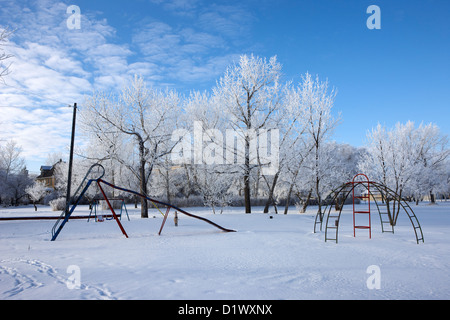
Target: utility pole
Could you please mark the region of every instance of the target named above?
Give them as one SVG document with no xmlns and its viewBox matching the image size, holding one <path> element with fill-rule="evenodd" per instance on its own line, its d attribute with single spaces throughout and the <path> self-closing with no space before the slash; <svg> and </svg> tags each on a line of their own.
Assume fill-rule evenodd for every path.
<svg viewBox="0 0 450 320">
<path fill-rule="evenodd" d="M 65 215 L 68 216 L 69 212 L 70 201 L 71 187 L 72 169 L 73 161 L 74 143 L 75 135 L 76 117 L 77 103 L 74 103 L 73 110 L 73 117 L 72 128 L 71 139 L 70 154 L 69 158 L 68 179 L 67 185 L 66 206 L 66 210 Z"/>
</svg>

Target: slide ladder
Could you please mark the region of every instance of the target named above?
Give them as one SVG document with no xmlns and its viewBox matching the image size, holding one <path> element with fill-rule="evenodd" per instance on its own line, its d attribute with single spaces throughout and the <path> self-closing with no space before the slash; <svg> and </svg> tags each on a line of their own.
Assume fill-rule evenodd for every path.
<svg viewBox="0 0 450 320">
<path fill-rule="evenodd" d="M 67 204 L 65 209 L 60 216 L 53 226 L 51 231 L 52 237 L 51 241 L 55 240 L 65 225 L 68 221 L 71 215 L 80 201 L 84 195 L 86 191 L 90 186 L 92 182 L 102 178 L 105 173 L 104 167 L 99 164 L 96 164 L 90 167 L 82 181 L 73 195 L 67 200 Z M 88 179 L 91 174 L 99 175 L 96 179 Z M 71 207 L 71 199 L 76 198 L 75 202 Z M 94 171 L 97 170 L 97 173 Z"/>
<path fill-rule="evenodd" d="M 69 201 L 65 211 L 62 212 L 62 213 L 52 228 L 52 237 L 51 241 L 55 241 L 57 237 L 63 228 L 64 226 L 68 221 L 71 215 L 80 201 L 84 195 L 84 194 L 94 180 L 88 180 L 87 184 L 85 186 L 73 205 L 72 205 L 70 209 L 69 210 L 70 204 L 70 199 Z"/>
</svg>

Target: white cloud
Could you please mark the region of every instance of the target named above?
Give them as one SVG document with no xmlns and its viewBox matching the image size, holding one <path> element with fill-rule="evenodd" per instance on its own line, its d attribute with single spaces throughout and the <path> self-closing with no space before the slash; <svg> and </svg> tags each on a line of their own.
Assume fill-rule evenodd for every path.
<svg viewBox="0 0 450 320">
<path fill-rule="evenodd" d="M 161 20 L 151 16 L 130 23 L 130 43 L 121 43 L 116 36 L 116 30 L 100 12 L 93 12 L 83 6 L 80 30 L 69 30 L 66 24 L 68 4 L 58 0 L 25 0 L 21 1 L 2 1 L 1 22 L 17 29 L 10 41 L 8 49 L 14 54 L 12 72 L 6 79 L 7 86 L 0 84 L 0 139 L 13 138 L 21 145 L 27 157 L 44 161 L 51 150 L 63 150 L 68 145 L 71 123 L 71 108 L 59 109 L 75 102 L 82 104 L 85 94 L 90 94 L 93 90 L 112 91 L 122 88 L 127 80 L 135 74 L 142 74 L 150 84 L 157 86 L 176 86 L 181 83 L 191 89 L 199 84 L 212 83 L 239 54 L 234 50 L 236 41 L 245 41 L 251 14 L 239 6 L 216 5 L 208 1 L 194 0 L 149 0 L 155 5 L 160 6 L 176 19 Z"/>
<path fill-rule="evenodd" d="M 163 6 L 163 8 L 171 12 L 176 15 L 181 16 L 195 16 L 196 12 L 201 4 L 199 0 L 150 0 L 150 2 L 159 5 Z"/>
<path fill-rule="evenodd" d="M 187 83 L 212 82 L 225 71 L 227 65 L 231 63 L 237 53 L 233 51 L 233 40 L 246 38 L 246 33 L 239 30 L 247 26 L 247 22 L 240 21 L 246 21 L 251 20 L 243 10 L 236 7 L 218 6 L 211 5 L 197 10 L 195 16 L 184 17 L 183 25 L 189 25 L 189 27 L 180 27 L 177 20 L 170 22 L 152 21 L 141 25 L 133 34 L 132 41 L 138 48 L 140 53 L 147 62 L 158 65 L 157 71 L 160 76 L 167 80 L 176 82 L 181 81 Z M 160 2 L 155 0 L 154 3 L 160 4 L 169 11 L 176 11 L 182 7 L 183 1 Z M 215 8 L 220 12 L 214 12 Z"/>
<path fill-rule="evenodd" d="M 123 84 L 123 80 L 127 75 L 128 68 L 127 57 L 132 54 L 127 45 L 113 44 L 107 39 L 114 36 L 115 31 L 104 19 L 100 20 L 88 12 L 82 15 L 82 30 L 69 30 L 66 25 L 67 16 L 66 11 L 68 5 L 56 0 L 39 0 L 35 1 L 8 2 L 0 13 L 0 21 L 17 29 L 10 41 L 7 50 L 15 55 L 12 59 L 11 74 L 5 79 L 6 85 L 0 84 L 0 140 L 15 139 L 22 147 L 24 156 L 27 160 L 39 159 L 44 163 L 48 153 L 65 150 L 70 140 L 72 109 L 66 106 L 77 102 L 81 104 L 84 99 L 84 94 L 90 93 L 95 89 L 109 90 Z"/>
<path fill-rule="evenodd" d="M 39 46 L 39 50 L 35 51 L 36 46 L 32 45 L 28 48 L 13 47 L 12 51 L 15 55 L 11 69 L 11 73 L 5 80 L 7 85 L 13 86 L 8 88 L 10 93 L 14 93 L 17 98 L 21 97 L 25 100 L 21 103 L 17 100 L 13 106 L 22 105 L 30 106 L 30 98 L 36 104 L 52 105 L 71 102 L 75 99 L 81 97 L 83 92 L 90 89 L 91 85 L 87 79 L 88 74 L 80 65 L 80 63 L 68 58 L 62 58 L 57 54 L 54 56 L 49 55 L 41 56 L 46 49 L 50 53 L 52 48 L 43 48 L 43 46 Z M 50 66 L 57 61 L 66 62 L 65 65 Z M 70 66 L 74 68 L 70 70 L 66 70 Z"/>
<path fill-rule="evenodd" d="M 26 158 L 44 158 L 50 153 L 65 147 L 68 141 L 67 137 L 70 136 L 71 120 L 72 110 L 69 108 L 52 110 L 44 109 L 20 108 L 0 107 L 0 121 L 1 125 L 0 134 L 4 140 L 8 140 L 12 139 L 18 142 L 21 146 L 23 150 L 22 155 Z"/>
</svg>

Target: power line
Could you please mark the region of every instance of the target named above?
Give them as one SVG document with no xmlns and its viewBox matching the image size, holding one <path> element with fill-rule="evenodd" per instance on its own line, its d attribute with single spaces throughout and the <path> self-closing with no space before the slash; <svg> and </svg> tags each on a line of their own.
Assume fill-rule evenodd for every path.
<svg viewBox="0 0 450 320">
<path fill-rule="evenodd" d="M 35 106 L 20 106 L 4 105 L 0 105 L 0 108 L 6 108 L 23 109 L 33 109 L 40 108 L 42 109 L 46 107 L 39 106 L 33 105 Z M 73 107 L 73 105 L 66 105 L 63 107 Z"/>
<path fill-rule="evenodd" d="M 48 100 L 59 103 L 60 104 L 65 105 L 69 107 L 73 107 L 72 106 L 71 104 L 62 102 L 58 100 L 52 98 L 46 97 L 38 93 L 28 90 L 11 85 L 10 85 L 5 82 L 4 81 L 4 85 L 10 88 L 12 88 L 21 91 L 30 95 L 33 95 L 38 97 L 44 100 Z"/>
</svg>

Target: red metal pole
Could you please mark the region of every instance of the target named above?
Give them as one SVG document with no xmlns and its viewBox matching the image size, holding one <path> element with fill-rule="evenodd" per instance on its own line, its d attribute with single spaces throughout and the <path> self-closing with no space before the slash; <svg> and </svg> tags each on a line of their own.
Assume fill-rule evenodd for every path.
<svg viewBox="0 0 450 320">
<path fill-rule="evenodd" d="M 97 182 L 98 186 L 106 201 L 109 207 L 111 212 L 112 212 L 113 216 L 122 232 L 126 237 L 127 239 L 128 237 L 128 236 L 119 220 L 118 219 L 113 208 L 110 203 L 107 197 L 100 184 L 100 181 L 97 180 Z"/>
<path fill-rule="evenodd" d="M 355 184 L 354 184 L 356 176 L 353 178 L 352 185 L 352 195 L 353 211 L 353 225 L 354 237 L 356 237 L 356 232 L 355 234 L 356 226 L 355 221 L 356 223 L 355 214 L 355 191 L 354 193 Z"/>
<path fill-rule="evenodd" d="M 164 217 L 160 230 L 158 234 L 159 236 L 161 233 L 163 228 L 168 216 L 170 209 L 170 207 L 167 207 L 166 213 L 165 213 Z"/>
<path fill-rule="evenodd" d="M 369 212 L 368 216 L 369 218 L 369 239 L 371 239 L 371 214 L 370 197 L 370 181 L 366 175 L 367 181 L 367 197 Z"/>
</svg>

